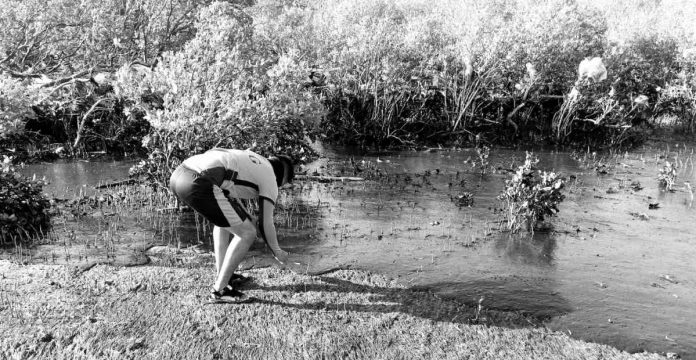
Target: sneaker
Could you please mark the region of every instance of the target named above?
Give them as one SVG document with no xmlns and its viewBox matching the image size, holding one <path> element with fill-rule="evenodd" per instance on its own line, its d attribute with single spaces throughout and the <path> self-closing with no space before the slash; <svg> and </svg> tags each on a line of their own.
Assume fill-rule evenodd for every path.
<svg viewBox="0 0 696 360">
<path fill-rule="evenodd" d="M 244 303 L 248 302 L 252 300 L 248 295 L 229 286 L 228 286 L 219 291 L 212 289 L 211 294 L 209 298 L 209 302 L 214 303 Z"/>
<path fill-rule="evenodd" d="M 245 276 L 241 274 L 235 273 L 234 272 L 228 283 L 228 286 L 230 286 L 234 288 L 238 288 L 251 281 L 253 279 L 249 276 Z"/>
</svg>

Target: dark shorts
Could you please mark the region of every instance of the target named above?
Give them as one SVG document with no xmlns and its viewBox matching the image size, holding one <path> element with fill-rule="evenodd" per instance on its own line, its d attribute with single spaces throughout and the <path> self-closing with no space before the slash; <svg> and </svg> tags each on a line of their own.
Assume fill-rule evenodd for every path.
<svg viewBox="0 0 696 360">
<path fill-rule="evenodd" d="M 169 185 L 170 190 L 183 202 L 192 208 L 216 226 L 226 228 L 240 225 L 250 217 L 242 204 L 236 198 L 228 198 L 223 190 L 219 187 L 213 184 L 210 180 L 193 170 L 181 165 L 171 174 Z"/>
</svg>

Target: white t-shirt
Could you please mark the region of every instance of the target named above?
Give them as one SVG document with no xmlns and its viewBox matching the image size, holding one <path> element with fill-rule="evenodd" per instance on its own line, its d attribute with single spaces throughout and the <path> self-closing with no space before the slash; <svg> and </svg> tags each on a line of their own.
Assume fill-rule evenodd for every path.
<svg viewBox="0 0 696 360">
<path fill-rule="evenodd" d="M 215 148 L 201 154 L 192 156 L 183 162 L 185 166 L 209 179 L 223 190 L 229 192 L 227 196 L 242 199 L 265 198 L 275 204 L 278 194 L 278 188 L 274 171 L 270 163 L 266 158 L 248 150 L 239 150 Z"/>
</svg>

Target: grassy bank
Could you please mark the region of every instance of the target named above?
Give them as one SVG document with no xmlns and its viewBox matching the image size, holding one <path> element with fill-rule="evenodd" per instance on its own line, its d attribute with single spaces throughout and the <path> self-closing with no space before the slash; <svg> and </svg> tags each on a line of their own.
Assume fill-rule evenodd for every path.
<svg viewBox="0 0 696 360">
<path fill-rule="evenodd" d="M 653 354 L 629 354 L 607 346 L 582 342 L 531 324 L 529 320 L 519 314 L 479 309 L 436 297 L 429 293 L 413 291 L 381 276 L 354 270 L 341 270 L 317 276 L 296 273 L 271 267 L 249 270 L 254 279 L 246 291 L 257 299 L 253 303 L 238 305 L 204 305 L 213 266 L 187 268 L 159 266 L 117 267 L 98 265 L 85 271 L 64 265 L 20 265 L 0 260 L 0 319 L 0 357 L 10 359 L 129 359 L 156 358 L 160 359 L 337 358 L 385 359 L 412 358 L 441 359 L 659 359 L 663 357 Z"/>
</svg>

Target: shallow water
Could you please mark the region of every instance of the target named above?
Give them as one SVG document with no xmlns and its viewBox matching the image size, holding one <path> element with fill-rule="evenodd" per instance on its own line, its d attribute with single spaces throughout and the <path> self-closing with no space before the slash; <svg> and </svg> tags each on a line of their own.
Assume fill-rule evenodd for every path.
<svg viewBox="0 0 696 360">
<path fill-rule="evenodd" d="M 59 160 L 53 163 L 38 163 L 26 165 L 18 170 L 27 176 L 31 176 L 36 175 L 38 179 L 45 178 L 48 184 L 43 188 L 46 192 L 57 198 L 67 198 L 82 194 L 87 195 L 93 193 L 94 187 L 102 184 L 120 180 L 128 177 L 128 172 L 130 168 L 135 163 L 127 161 L 106 161 L 100 160 L 90 161 L 86 160 L 74 161 Z"/>
<path fill-rule="evenodd" d="M 696 246 L 692 224 L 696 213 L 684 181 L 696 182 L 691 149 L 681 148 L 643 150 L 613 156 L 587 155 L 578 162 L 568 152 L 536 151 L 542 160 L 538 167 L 578 177 L 569 182 L 559 215 L 552 220 L 553 230 L 528 236 L 512 236 L 499 230 L 496 196 L 501 190 L 510 170 L 524 160 L 524 151 L 493 149 L 488 162 L 499 170 L 483 175 L 471 163 L 477 157 L 475 151 L 406 152 L 368 156 L 351 155 L 324 149 L 325 158 L 307 167 L 308 174 L 362 176 L 371 179 L 363 182 L 329 182 L 301 181 L 281 191 L 278 216 L 281 245 L 298 254 L 303 254 L 312 267 L 323 268 L 346 264 L 395 276 L 413 286 L 430 288 L 441 295 L 490 308 L 523 311 L 548 320 L 548 326 L 585 340 L 609 344 L 630 351 L 678 352 L 683 358 L 696 358 L 696 265 Z M 32 166 L 23 170 L 25 174 L 37 173 L 53 180 L 47 191 L 57 191 L 79 184 L 92 184 L 126 177 L 128 163 L 90 164 L 61 163 L 48 166 Z M 659 190 L 656 178 L 659 167 L 676 156 L 680 165 L 675 193 Z M 181 241 L 195 243 L 203 240 L 193 229 L 195 223 L 190 216 L 183 218 L 173 217 Z M 466 191 L 474 194 L 474 206 L 460 208 L 450 199 Z M 638 180 L 644 189 L 634 191 L 629 184 Z M 594 167 L 603 163 L 608 173 L 599 174 Z M 648 210 L 649 203 L 659 203 L 659 209 Z"/>
</svg>

